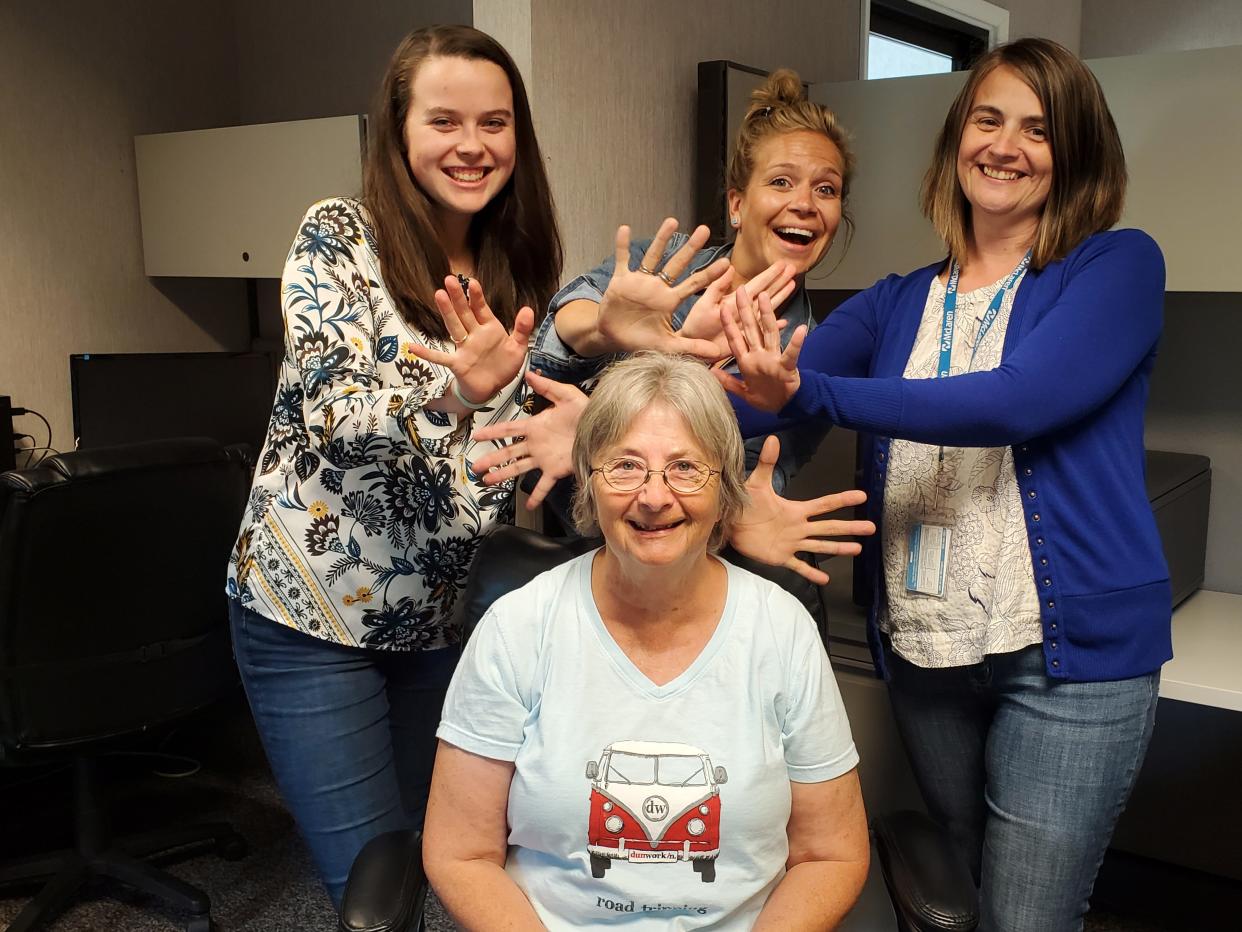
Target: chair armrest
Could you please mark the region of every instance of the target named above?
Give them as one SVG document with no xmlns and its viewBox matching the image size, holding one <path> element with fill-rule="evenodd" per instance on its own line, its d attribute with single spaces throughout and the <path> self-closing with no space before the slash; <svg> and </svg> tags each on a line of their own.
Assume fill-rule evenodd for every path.
<svg viewBox="0 0 1242 932">
<path fill-rule="evenodd" d="M 395 831 L 383 834 L 370 840 L 359 853 L 351 867 L 342 901 L 338 932 L 411 932 L 419 927 L 427 890 L 427 884 L 421 857 L 421 831 Z"/>
<path fill-rule="evenodd" d="M 944 831 L 925 814 L 912 811 L 903 811 L 873 818 L 872 827 L 882 872 L 896 911 L 911 932 L 971 932 L 979 923 L 978 893 L 966 864 Z"/>
</svg>

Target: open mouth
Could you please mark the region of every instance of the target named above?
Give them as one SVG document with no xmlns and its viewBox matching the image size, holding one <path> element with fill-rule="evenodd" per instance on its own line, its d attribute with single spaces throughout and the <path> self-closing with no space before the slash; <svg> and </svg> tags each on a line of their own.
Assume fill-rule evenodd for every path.
<svg viewBox="0 0 1242 932">
<path fill-rule="evenodd" d="M 814 241 L 816 234 L 811 230 L 802 228 L 786 226 L 774 229 L 775 235 L 782 240 L 793 245 L 802 246 L 808 245 Z"/>
<path fill-rule="evenodd" d="M 1012 181 L 1022 177 L 1022 173 L 1015 171 L 996 168 L 985 165 L 981 165 L 979 170 L 987 177 L 994 180 L 1005 181 Z"/>
<path fill-rule="evenodd" d="M 642 533 L 657 533 L 671 530 L 679 526 L 684 523 L 684 518 L 677 521 L 657 524 L 641 522 L 632 519 L 627 519 L 627 523 L 634 529 Z"/>
<path fill-rule="evenodd" d="M 459 167 L 443 168 L 444 173 L 455 181 L 463 183 L 473 183 L 481 181 L 486 175 L 493 170 L 489 167 L 477 167 L 473 168 Z"/>
</svg>

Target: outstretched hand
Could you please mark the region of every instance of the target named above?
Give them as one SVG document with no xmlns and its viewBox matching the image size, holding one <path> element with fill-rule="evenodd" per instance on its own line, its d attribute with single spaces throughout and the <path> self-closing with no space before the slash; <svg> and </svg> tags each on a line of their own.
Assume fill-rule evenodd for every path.
<svg viewBox="0 0 1242 932">
<path fill-rule="evenodd" d="M 829 582 L 828 575 L 798 556 L 799 552 L 833 555 L 855 555 L 861 551 L 860 543 L 835 539 L 848 536 L 868 536 L 875 533 L 875 524 L 868 520 L 815 519 L 820 515 L 865 502 L 866 494 L 859 490 L 844 491 L 805 501 L 794 501 L 779 496 L 771 486 L 773 471 L 779 456 L 779 439 L 769 435 L 762 448 L 758 464 L 746 482 L 749 501 L 732 531 L 730 542 L 736 550 L 762 563 L 786 567 L 819 586 Z"/>
<path fill-rule="evenodd" d="M 691 308 L 678 332 L 682 336 L 710 340 L 717 346 L 718 358 L 727 357 L 730 353 L 722 322 L 722 314 L 734 314 L 738 291 L 745 291 L 752 304 L 759 294 L 767 294 L 774 312 L 796 291 L 795 266 L 779 260 L 733 291 L 729 290 L 735 277 L 735 271 L 731 268 L 722 276 L 711 283 Z M 777 319 L 778 329 L 784 329 L 788 321 Z"/>
<path fill-rule="evenodd" d="M 541 469 L 542 475 L 526 502 L 527 509 L 532 510 L 540 505 L 559 479 L 573 474 L 572 446 L 578 420 L 588 400 L 586 395 L 576 387 L 551 380 L 529 369 L 524 377 L 533 390 L 551 402 L 551 406 L 534 416 L 485 426 L 474 431 L 473 436 L 476 440 L 492 441 L 512 438 L 512 442 L 477 459 L 471 467 L 476 474 L 482 475 L 485 485 L 493 485 L 516 477 L 533 469 Z"/>
<path fill-rule="evenodd" d="M 521 308 L 515 318 L 513 330 L 508 333 L 488 306 L 478 280 L 470 279 L 467 295 L 454 275 L 445 278 L 445 287 L 434 292 L 436 305 L 455 348 L 454 352 L 443 352 L 415 344 L 412 349 L 417 356 L 450 369 L 457 381 L 458 389 L 465 398 L 481 403 L 492 398 L 518 374 L 526 358 L 527 347 L 534 324 L 534 311 L 528 307 Z"/>
<path fill-rule="evenodd" d="M 710 232 L 706 226 L 697 227 L 685 244 L 660 266 L 669 239 L 677 228 L 677 220 L 669 218 L 663 222 L 640 264 L 640 270 L 629 270 L 630 228 L 623 225 L 617 230 L 614 273 L 600 302 L 596 327 L 609 352 L 629 352 L 655 350 L 672 354 L 686 354 L 712 361 L 723 356 L 722 346 L 710 340 L 686 336 L 675 330 L 672 323 L 674 314 L 682 302 L 720 279 L 730 268 L 728 259 L 722 258 L 673 285 L 706 242 Z"/>
<path fill-rule="evenodd" d="M 731 352 L 741 375 L 740 379 L 720 369 L 711 370 L 725 389 L 741 398 L 755 408 L 774 413 L 783 408 L 799 387 L 801 377 L 796 363 L 808 328 L 801 324 L 794 332 L 787 347 L 781 349 L 779 330 L 770 299 L 765 293 L 760 293 L 757 300 L 758 314 L 744 289 L 738 289 L 731 314 L 728 306 L 721 309 L 722 326 Z"/>
</svg>

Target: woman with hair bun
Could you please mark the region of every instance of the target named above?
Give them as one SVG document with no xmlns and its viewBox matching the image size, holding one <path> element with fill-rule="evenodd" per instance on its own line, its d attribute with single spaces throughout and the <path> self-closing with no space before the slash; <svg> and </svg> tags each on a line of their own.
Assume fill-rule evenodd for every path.
<svg viewBox="0 0 1242 932">
<path fill-rule="evenodd" d="M 591 382 L 608 363 L 632 351 L 647 350 L 693 355 L 735 373 L 720 325 L 721 309 L 733 306 L 737 292 L 767 296 L 786 322 L 785 340 L 800 326 L 815 326 L 804 276 L 824 259 L 843 225 L 847 243 L 853 228 L 847 207 L 854 162 L 847 135 L 830 109 L 809 100 L 797 73 L 784 69 L 773 72 L 752 94 L 727 172 L 730 242 L 704 249 L 711 232 L 703 225 L 688 235 L 678 232 L 676 219 L 665 219 L 652 239 L 632 242 L 629 226 L 618 228 L 615 254 L 556 293 L 531 350 L 531 370 L 526 379 L 557 407 L 532 418 L 487 427 L 477 435 L 488 440 L 514 438 L 515 442 L 474 463 L 492 484 L 539 467 L 544 475 L 527 505 L 534 508 L 558 480 L 572 472 L 568 450 L 582 395 L 547 379 L 580 385 Z M 868 522 L 823 523 L 808 531 L 805 518 L 863 501 L 853 491 L 804 503 L 788 502 L 757 488 L 752 482 L 752 502 L 768 505 L 764 533 L 731 541 L 740 552 L 768 563 L 782 565 L 816 583 L 827 582 L 825 574 L 793 556 L 794 549 L 822 553 L 857 553 L 857 544 L 810 538 L 845 533 L 870 534 Z M 780 444 L 759 437 L 746 443 L 746 468 L 769 481 L 773 492 L 780 494 L 793 474 L 816 452 L 825 431 L 803 428 L 776 434 Z M 773 532 L 779 526 L 792 546 L 775 546 Z M 738 527 L 755 530 L 756 523 L 745 519 Z"/>
<path fill-rule="evenodd" d="M 843 223 L 848 233 L 853 227 L 846 208 L 854 161 L 846 134 L 830 109 L 809 101 L 797 73 L 784 69 L 773 72 L 752 94 L 726 175 L 730 241 L 721 247 L 703 248 L 711 232 L 703 225 L 688 235 L 677 232 L 677 220 L 665 219 L 651 240 L 632 241 L 628 226 L 618 229 L 615 254 L 562 288 L 553 299 L 532 351 L 531 365 L 553 379 L 578 383 L 589 380 L 617 355 L 643 349 L 690 354 L 713 362 L 729 355 L 719 324 L 719 307 L 730 304 L 737 289 L 768 294 L 788 325 L 784 333 L 815 324 L 803 279 L 825 257 Z M 814 453 L 821 435 L 805 436 L 781 436 L 783 454 L 772 479 L 780 492 L 791 474 Z M 747 445 L 747 468 L 757 465 L 761 441 Z"/>
</svg>

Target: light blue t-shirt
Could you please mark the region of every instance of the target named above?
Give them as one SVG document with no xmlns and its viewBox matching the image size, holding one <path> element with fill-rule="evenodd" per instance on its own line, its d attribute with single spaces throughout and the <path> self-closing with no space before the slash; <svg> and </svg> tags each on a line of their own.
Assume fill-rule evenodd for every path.
<svg viewBox="0 0 1242 932">
<path fill-rule="evenodd" d="M 506 868 L 549 929 L 749 929 L 785 869 L 791 781 L 822 782 L 844 775 L 859 761 L 837 686 L 812 619 L 794 598 L 772 583 L 727 563 L 728 593 L 719 625 L 699 657 L 677 678 L 659 687 L 640 672 L 606 631 L 590 590 L 593 551 L 556 568 L 497 601 L 476 629 L 450 687 L 438 735 L 448 743 L 482 756 L 516 763 L 508 801 L 509 849 Z"/>
</svg>

